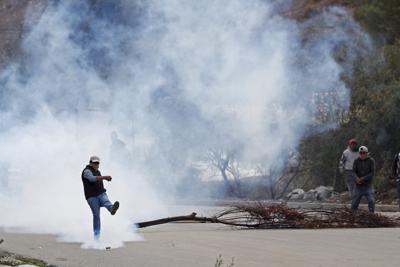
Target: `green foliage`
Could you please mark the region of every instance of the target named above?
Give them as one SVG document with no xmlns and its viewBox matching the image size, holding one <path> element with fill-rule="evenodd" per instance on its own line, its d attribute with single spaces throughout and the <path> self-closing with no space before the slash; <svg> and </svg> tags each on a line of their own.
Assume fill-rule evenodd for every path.
<svg viewBox="0 0 400 267">
<path fill-rule="evenodd" d="M 346 79 L 346 83 L 351 90 L 351 107 L 338 129 L 311 135 L 303 141 L 300 147 L 301 154 L 307 158 L 303 167 L 309 169 L 310 178 L 313 184 L 335 185 L 335 190 L 344 189 L 341 176 L 336 172 L 339 158 L 342 152 L 347 147 L 347 140 L 353 137 L 357 138 L 362 145 L 367 145 L 371 152 L 371 156 L 376 160 L 377 174 L 375 180 L 375 185 L 379 191 L 389 190 L 388 177 L 390 173 L 390 168 L 394 155 L 400 151 L 400 7 L 400 0 L 349 0 L 354 8 L 355 18 L 375 37 L 377 51 L 357 60 L 351 77 Z"/>
<path fill-rule="evenodd" d="M 390 179 L 392 175 L 391 170 L 393 158 L 389 153 L 383 153 L 383 162 L 381 167 L 376 173 L 376 175 L 374 179 L 374 186 L 376 190 L 380 194 L 382 193 L 380 192 L 385 192 L 394 186 L 390 183 Z"/>
<path fill-rule="evenodd" d="M 44 261 L 36 259 L 26 257 L 22 256 L 17 256 L 16 259 L 22 262 L 23 262 L 23 264 L 36 266 L 41 267 L 45 267 L 49 265 L 44 262 Z"/>
<path fill-rule="evenodd" d="M 390 42 L 396 39 L 400 34 L 400 1 L 396 0 L 353 0 L 349 1 L 356 6 L 355 13 L 356 19 L 360 21 L 371 33 L 381 35 L 388 41 Z"/>
<path fill-rule="evenodd" d="M 387 67 L 390 72 L 390 79 L 393 80 L 399 79 L 400 75 L 400 37 L 398 37 L 395 42 L 391 45 L 388 45 L 384 47 L 384 53 L 387 65 Z"/>
<path fill-rule="evenodd" d="M 333 185 L 334 181 L 332 178 L 336 177 L 336 173 L 338 162 L 346 140 L 341 138 L 341 134 L 334 130 L 326 132 L 312 135 L 303 142 L 300 147 L 301 154 L 305 157 L 303 168 L 309 169 L 306 175 L 310 181 L 312 183 L 307 185 L 311 188 L 320 185 Z"/>
<path fill-rule="evenodd" d="M 0 266 L 19 266 L 26 265 L 42 267 L 51 266 L 44 262 L 44 261 L 27 257 L 6 252 L 3 251 L 1 256 L 0 257 Z"/>
</svg>

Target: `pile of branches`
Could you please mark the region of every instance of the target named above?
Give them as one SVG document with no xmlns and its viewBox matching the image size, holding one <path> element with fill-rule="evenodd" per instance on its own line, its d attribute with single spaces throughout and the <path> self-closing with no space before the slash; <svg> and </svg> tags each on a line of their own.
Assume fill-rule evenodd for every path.
<svg viewBox="0 0 400 267">
<path fill-rule="evenodd" d="M 199 217 L 195 212 L 187 216 L 170 217 L 152 221 L 137 223 L 137 227 L 140 228 L 171 222 L 204 222 L 219 223 L 238 227 L 262 229 L 308 229 L 331 228 L 358 228 L 381 227 L 395 227 L 400 226 L 398 219 L 391 218 L 381 215 L 364 211 L 353 211 L 347 208 L 331 209 L 321 209 L 299 210 L 290 208 L 283 204 L 277 204 L 271 205 L 260 203 L 253 203 L 249 204 L 238 204 L 224 210 L 216 214 L 212 217 Z"/>
<path fill-rule="evenodd" d="M 215 216 L 222 222 L 229 222 L 230 225 L 244 226 L 249 228 L 272 229 L 298 228 L 305 229 L 332 228 L 356 228 L 379 227 L 394 227 L 399 226 L 398 220 L 381 215 L 364 211 L 353 211 L 347 208 L 329 209 L 321 209 L 299 210 L 290 208 L 283 204 L 268 205 L 260 203 L 254 203 L 250 205 L 243 204 L 234 206 L 223 211 Z"/>
</svg>

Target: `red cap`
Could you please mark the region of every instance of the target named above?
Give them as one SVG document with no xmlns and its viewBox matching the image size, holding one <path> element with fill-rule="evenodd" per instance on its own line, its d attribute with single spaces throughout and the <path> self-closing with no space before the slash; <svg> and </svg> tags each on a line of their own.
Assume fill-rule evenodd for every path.
<svg viewBox="0 0 400 267">
<path fill-rule="evenodd" d="M 354 138 L 353 138 L 349 140 L 348 143 L 350 145 L 354 143 L 354 144 L 358 144 L 358 141 Z"/>
</svg>

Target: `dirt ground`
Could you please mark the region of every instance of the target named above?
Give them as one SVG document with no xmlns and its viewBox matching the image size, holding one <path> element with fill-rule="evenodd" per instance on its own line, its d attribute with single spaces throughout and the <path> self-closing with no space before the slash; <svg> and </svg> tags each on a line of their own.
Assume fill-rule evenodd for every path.
<svg viewBox="0 0 400 267">
<path fill-rule="evenodd" d="M 397 266 L 400 261 L 400 228 L 382 229 L 342 229 L 320 230 L 239 230 L 215 224 L 176 223 L 167 225 L 162 225 L 141 230 L 145 241 L 126 243 L 125 247 L 108 250 L 82 250 L 79 243 L 67 243 L 57 242 L 55 236 L 49 235 L 21 234 L 0 232 L 1 237 L 6 241 L 0 245 L 1 249 L 44 260 L 58 266 L 186 266 L 213 267 L 219 254 L 224 258 L 224 266 L 229 266 L 233 257 L 234 266 L 308 266 Z"/>
</svg>

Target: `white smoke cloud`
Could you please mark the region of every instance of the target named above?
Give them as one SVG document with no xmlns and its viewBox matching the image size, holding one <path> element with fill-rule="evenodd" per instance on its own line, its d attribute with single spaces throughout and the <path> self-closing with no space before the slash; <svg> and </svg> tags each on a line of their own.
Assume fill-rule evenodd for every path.
<svg viewBox="0 0 400 267">
<path fill-rule="evenodd" d="M 207 149 L 217 146 L 232 149 L 239 148 L 244 161 L 258 163 L 267 158 L 271 164 L 281 164 L 288 150 L 294 150 L 312 120 L 315 110 L 310 102 L 315 92 L 334 91 L 341 97 L 337 108 L 348 108 L 348 90 L 341 79 L 344 67 L 350 66 L 355 54 L 354 38 L 365 43 L 365 38 L 359 27 L 343 9 L 333 8 L 316 17 L 301 24 L 277 14 L 277 7 L 269 1 L 254 0 L 210 1 L 169 0 L 164 2 L 154 1 L 100 1 L 93 3 L 75 0 L 49 4 L 37 23 L 31 28 L 23 42 L 24 57 L 21 62 L 12 64 L 0 74 L 0 144 L 1 180 L 4 185 L 0 191 L 0 207 L 5 215 L 0 220 L 0 226 L 21 228 L 27 231 L 57 233 L 65 240 L 85 242 L 91 238 L 91 214 L 83 196 L 81 171 L 91 155 L 95 154 L 101 156 L 103 173 L 113 175 L 114 180 L 106 185 L 111 201 L 121 200 L 121 210 L 113 217 L 103 214 L 102 219 L 105 242 L 120 245 L 125 241 L 141 239 L 131 229 L 132 222 L 168 214 L 160 195 L 172 197 L 174 187 L 190 165 L 199 160 Z M 339 64 L 334 57 L 337 47 L 345 48 L 348 53 L 343 64 Z M 312 26 L 316 21 L 329 32 L 316 34 Z M 109 136 L 113 131 L 119 134 L 113 139 Z M 92 247 L 89 242 L 83 247 Z"/>
</svg>

